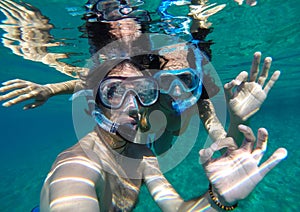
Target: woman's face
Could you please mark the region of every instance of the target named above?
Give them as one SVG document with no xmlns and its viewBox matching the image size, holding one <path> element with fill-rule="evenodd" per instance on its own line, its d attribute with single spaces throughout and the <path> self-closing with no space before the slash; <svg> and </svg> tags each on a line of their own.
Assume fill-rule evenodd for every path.
<svg viewBox="0 0 300 212">
<path fill-rule="evenodd" d="M 178 45 L 164 48 L 161 52 L 162 52 L 163 56 L 166 60 L 167 61 L 164 65 L 162 72 L 162 74 L 164 70 L 170 74 L 174 73 L 174 77 L 173 80 L 175 80 L 180 83 L 185 83 L 181 81 L 180 76 L 176 77 L 176 73 L 180 70 L 184 69 L 189 68 L 188 55 L 188 50 L 186 44 L 180 44 Z M 182 90 L 182 86 L 176 85 L 176 83 L 170 83 L 171 86 L 168 93 L 161 92 L 159 102 L 163 109 L 168 111 L 171 112 L 173 111 L 172 102 L 180 101 L 188 98 L 193 94 L 190 92 L 186 92 L 183 88 Z M 162 84 L 167 84 L 162 81 Z M 186 74 L 183 71 L 182 74 Z M 160 75 L 164 77 L 164 74 Z"/>
</svg>

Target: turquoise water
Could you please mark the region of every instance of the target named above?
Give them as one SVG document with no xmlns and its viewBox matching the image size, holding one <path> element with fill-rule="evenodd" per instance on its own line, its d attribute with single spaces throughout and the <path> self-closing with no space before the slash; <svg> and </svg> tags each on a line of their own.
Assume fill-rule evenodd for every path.
<svg viewBox="0 0 300 212">
<path fill-rule="evenodd" d="M 216 43 L 212 46 L 213 56 L 212 62 L 222 80 L 223 84 L 233 78 L 242 70 L 249 70 L 253 52 L 260 50 L 264 55 L 273 57 L 272 70 L 280 69 L 282 74 L 279 80 L 269 94 L 268 98 L 261 109 L 250 122 L 254 130 L 265 126 L 269 132 L 269 151 L 266 156 L 279 147 L 286 147 L 289 153 L 286 160 L 273 170 L 266 177 L 246 200 L 240 202 L 238 211 L 299 211 L 300 205 L 298 200 L 300 184 L 299 176 L 300 172 L 299 151 L 300 144 L 299 123 L 300 112 L 299 108 L 300 98 L 300 42 L 299 21 L 300 7 L 297 1 L 270 0 L 260 1 L 256 7 L 238 6 L 232 1 L 213 1 L 220 3 L 227 3 L 227 7 L 209 20 L 213 23 L 214 31 L 207 37 Z M 22 111 L 23 104 L 8 108 L 0 107 L 1 146 L 0 153 L 1 168 L 0 195 L 0 211 L 7 212 L 15 211 L 20 212 L 30 211 L 39 202 L 39 193 L 44 179 L 52 163 L 59 152 L 75 143 L 77 139 L 73 127 L 71 109 L 71 102 L 67 101 L 68 97 L 60 96 L 51 99 L 42 107 L 29 111 Z M 31 0 L 27 2 L 42 10 L 42 14 L 46 15 L 55 27 L 51 33 L 57 41 L 63 41 L 69 45 L 56 48 L 56 51 L 70 52 L 75 65 L 78 59 L 88 57 L 87 40 L 79 37 L 80 33 L 76 28 L 83 23 L 79 16 L 71 16 L 66 8 L 80 7 L 85 1 L 72 2 L 64 0 L 49 0 L 43 1 Z M 69 78 L 43 64 L 26 60 L 12 53 L 11 50 L 0 45 L 0 81 L 16 78 L 26 79 L 42 84 L 67 80 Z M 207 182 L 202 169 L 198 163 L 198 151 L 203 146 L 200 134 L 197 144 L 187 158 L 177 167 L 165 175 L 184 199 L 192 198 L 205 192 L 207 188 Z M 136 211 L 159 211 L 145 188 L 143 188 Z M 5 17 L 0 13 L 1 20 Z"/>
</svg>

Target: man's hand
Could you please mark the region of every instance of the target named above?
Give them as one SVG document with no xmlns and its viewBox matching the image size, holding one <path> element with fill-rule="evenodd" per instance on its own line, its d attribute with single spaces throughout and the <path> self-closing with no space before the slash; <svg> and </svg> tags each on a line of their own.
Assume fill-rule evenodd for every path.
<svg viewBox="0 0 300 212">
<path fill-rule="evenodd" d="M 3 103 L 3 106 L 8 107 L 22 102 L 31 99 L 32 99 L 36 100 L 32 103 L 28 104 L 23 107 L 24 110 L 31 109 L 39 106 L 45 103 L 48 99 L 50 97 L 53 95 L 51 88 L 46 85 L 42 85 L 38 84 L 32 82 L 19 79 L 15 79 L 13 80 L 7 81 L 1 84 L 5 85 L 4 86 L 0 88 L 0 92 L 4 92 L 11 91 L 6 94 L 2 95 L 0 95 L 0 101 L 4 101 L 10 99 L 12 99 Z"/>
<path fill-rule="evenodd" d="M 257 135 L 256 146 L 255 143 L 255 137 L 251 129 L 244 125 L 239 125 L 239 130 L 243 133 L 245 138 L 241 147 L 239 149 L 233 140 L 233 139 L 229 137 L 214 143 L 207 149 L 203 149 L 199 152 L 201 161 L 207 176 L 212 185 L 214 193 L 223 201 L 225 205 L 233 205 L 239 200 L 246 198 L 255 187 L 264 177 L 268 172 L 287 156 L 287 150 L 283 148 L 277 149 L 270 158 L 259 166 L 261 160 L 266 150 L 267 146 L 268 133 L 266 129 L 260 128 Z M 214 152 L 223 148 L 227 148 L 226 153 L 219 158 L 212 159 L 212 156 Z"/>
<path fill-rule="evenodd" d="M 246 121 L 248 118 L 258 111 L 265 100 L 268 93 L 271 89 L 278 79 L 280 75 L 280 71 L 275 71 L 268 82 L 265 84 L 268 75 L 272 60 L 270 57 L 265 58 L 263 67 L 261 72 L 259 76 L 259 66 L 261 58 L 261 53 L 255 51 L 250 74 L 250 78 L 248 80 L 248 73 L 244 71 L 239 74 L 235 79 L 228 83 L 224 85 L 225 94 L 230 114 L 231 121 L 236 122 Z"/>
</svg>

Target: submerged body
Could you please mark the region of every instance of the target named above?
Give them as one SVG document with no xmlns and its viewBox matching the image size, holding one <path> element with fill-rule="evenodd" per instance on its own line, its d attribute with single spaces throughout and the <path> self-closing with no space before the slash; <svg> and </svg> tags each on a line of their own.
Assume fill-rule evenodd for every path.
<svg viewBox="0 0 300 212">
<path fill-rule="evenodd" d="M 100 139 L 98 133 L 95 131 L 90 133 L 79 141 L 77 144 L 63 152 L 58 156 L 48 175 L 43 187 L 41 195 L 41 211 L 70 211 L 75 208 L 81 208 L 77 211 L 109 211 L 128 211 L 132 210 L 136 202 L 140 187 L 142 183 L 141 176 L 140 179 L 133 179 L 125 178 L 127 170 L 122 167 L 121 158 L 116 157 L 116 153 L 106 144 Z M 153 156 L 147 147 L 139 146 L 139 151 L 141 155 L 138 163 L 136 169 L 129 169 L 135 171 L 137 175 L 142 175 L 145 168 L 150 161 L 143 157 L 142 151 L 147 151 L 145 155 Z M 123 148 L 122 156 L 128 154 L 128 152 L 138 144 L 127 144 Z M 72 187 L 66 190 L 66 185 L 70 185 Z"/>
</svg>

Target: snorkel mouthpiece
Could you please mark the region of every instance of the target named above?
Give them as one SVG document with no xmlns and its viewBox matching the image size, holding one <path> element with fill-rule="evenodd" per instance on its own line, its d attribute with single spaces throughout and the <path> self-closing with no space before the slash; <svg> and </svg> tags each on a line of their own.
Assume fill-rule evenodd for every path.
<svg viewBox="0 0 300 212">
<path fill-rule="evenodd" d="M 105 116 L 100 109 L 101 108 L 96 107 L 94 111 L 93 110 L 92 115 L 99 126 L 104 130 L 110 133 L 115 134 L 116 134 L 117 131 L 119 127 L 119 124 L 112 122 L 108 119 Z"/>
<path fill-rule="evenodd" d="M 95 110 L 92 113 L 93 116 L 99 127 L 108 132 L 112 134 L 118 135 L 125 139 L 126 140 L 132 142 L 135 140 L 136 134 L 137 133 L 136 130 L 134 130 L 129 126 L 125 124 L 123 125 L 111 121 L 104 115 L 99 107 L 95 106 Z"/>
</svg>

